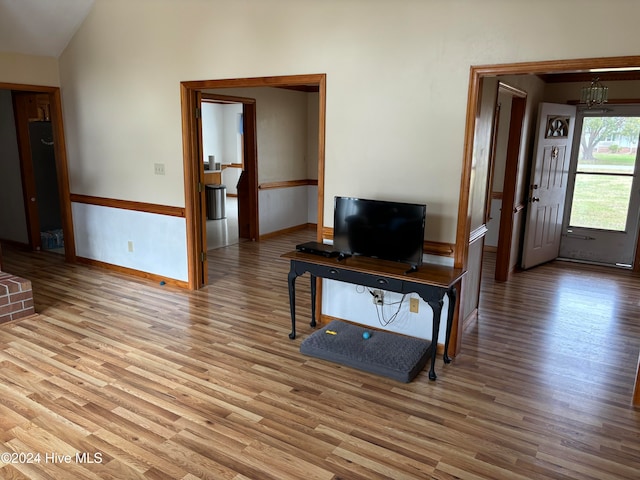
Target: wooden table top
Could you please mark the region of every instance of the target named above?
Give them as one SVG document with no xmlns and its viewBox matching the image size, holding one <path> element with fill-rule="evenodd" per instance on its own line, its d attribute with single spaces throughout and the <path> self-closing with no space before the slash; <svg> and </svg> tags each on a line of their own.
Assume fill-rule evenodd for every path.
<svg viewBox="0 0 640 480">
<path fill-rule="evenodd" d="M 280 256 L 282 258 L 328 266 L 338 269 L 342 268 L 363 273 L 378 274 L 386 277 L 426 284 L 445 288 L 449 288 L 459 281 L 466 273 L 463 269 L 450 266 L 431 263 L 424 263 L 418 267 L 416 271 L 408 272 L 410 265 L 398 262 L 384 260 L 362 256 L 351 256 L 340 260 L 336 257 L 327 257 L 299 251 L 291 251 Z"/>
</svg>

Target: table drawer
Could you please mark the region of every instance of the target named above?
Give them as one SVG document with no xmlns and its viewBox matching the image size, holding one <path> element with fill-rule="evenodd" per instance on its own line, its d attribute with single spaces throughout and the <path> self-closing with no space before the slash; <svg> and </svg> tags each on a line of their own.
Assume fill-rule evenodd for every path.
<svg viewBox="0 0 640 480">
<path fill-rule="evenodd" d="M 403 280 L 384 277 L 376 275 L 352 271 L 347 269 L 343 269 L 339 267 L 332 267 L 319 265 L 315 265 L 310 269 L 310 273 L 319 277 L 341 281 L 389 291 L 403 292 Z"/>
</svg>

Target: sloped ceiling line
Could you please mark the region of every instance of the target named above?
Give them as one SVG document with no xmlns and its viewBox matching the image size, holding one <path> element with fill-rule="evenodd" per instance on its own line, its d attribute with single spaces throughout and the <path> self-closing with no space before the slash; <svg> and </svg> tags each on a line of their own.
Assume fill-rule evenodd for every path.
<svg viewBox="0 0 640 480">
<path fill-rule="evenodd" d="M 95 0 L 0 0 L 0 52 L 53 57 L 59 57 L 92 8 Z"/>
</svg>

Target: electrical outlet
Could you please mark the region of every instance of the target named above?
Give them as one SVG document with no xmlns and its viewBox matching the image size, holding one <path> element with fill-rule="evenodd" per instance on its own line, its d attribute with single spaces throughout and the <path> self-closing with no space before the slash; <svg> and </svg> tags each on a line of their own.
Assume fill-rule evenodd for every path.
<svg viewBox="0 0 640 480">
<path fill-rule="evenodd" d="M 128 252 L 133 252 L 134 250 L 134 248 L 133 241 L 128 241 Z"/>
<path fill-rule="evenodd" d="M 165 175 L 165 165 L 162 163 L 155 163 L 154 166 L 154 171 L 155 175 Z"/>
<path fill-rule="evenodd" d="M 411 313 L 418 313 L 419 309 L 419 300 L 416 298 L 410 298 L 410 307 L 409 309 Z"/>
<path fill-rule="evenodd" d="M 383 305 L 384 303 L 384 292 L 381 290 L 375 289 L 377 290 L 373 290 L 372 295 L 372 300 L 374 305 Z"/>
</svg>

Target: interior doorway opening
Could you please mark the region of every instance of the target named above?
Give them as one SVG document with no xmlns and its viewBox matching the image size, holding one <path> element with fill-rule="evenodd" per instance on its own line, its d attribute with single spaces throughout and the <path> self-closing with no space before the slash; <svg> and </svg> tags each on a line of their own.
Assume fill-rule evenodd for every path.
<svg viewBox="0 0 640 480">
<path fill-rule="evenodd" d="M 203 232 L 204 219 L 206 215 L 206 206 L 202 184 L 203 169 L 201 155 L 202 149 L 201 124 L 196 111 L 201 101 L 203 93 L 221 89 L 238 89 L 262 87 L 278 87 L 294 89 L 314 88 L 318 93 L 317 135 L 318 141 L 317 149 L 318 167 L 317 219 L 316 239 L 322 240 L 324 180 L 325 88 L 325 75 L 321 74 L 274 77 L 264 77 L 226 80 L 210 80 L 181 83 L 185 192 L 185 214 L 187 226 L 187 244 L 189 288 L 197 289 L 207 284 L 208 263 L 206 253 L 206 236 Z M 241 220 L 239 224 L 239 236 L 258 241 L 260 236 L 258 219 L 259 209 L 258 201 L 259 191 L 257 172 L 257 137 L 255 117 L 256 104 L 243 102 L 244 170 L 238 182 L 238 213 L 239 219 L 243 218 L 243 207 L 248 210 L 246 218 L 250 219 L 247 235 L 243 233 Z M 246 194 L 246 202 L 241 196 Z"/>
<path fill-rule="evenodd" d="M 487 204 L 487 239 L 485 243 L 485 249 L 496 253 L 496 260 L 493 277 L 498 281 L 506 281 L 515 268 L 519 260 L 522 217 L 524 206 L 518 191 L 519 179 L 526 160 L 523 154 L 523 133 L 527 95 L 525 91 L 499 81 L 495 121 L 494 122 L 492 157 L 489 170 Z"/>
<path fill-rule="evenodd" d="M 53 133 L 48 95 L 28 92 L 12 92 L 22 178 L 22 182 L 28 234 L 30 247 L 34 250 L 43 250 L 56 253 L 64 253 L 64 236 L 62 225 L 61 209 L 56 167 Z"/>
<path fill-rule="evenodd" d="M 4 227 L 12 227 L 11 231 L 3 231 L 0 236 L 2 240 L 24 245 L 33 250 L 48 250 L 63 254 L 67 261 L 75 261 L 75 250 L 66 154 L 59 88 L 28 85 L 0 84 L 0 90 L 3 94 L 3 109 L 13 117 L 13 122 L 3 122 L 3 129 L 15 126 L 13 135 L 2 134 L 3 150 L 9 141 L 17 144 L 14 155 L 4 156 L 2 181 L 10 183 L 2 187 L 3 195 L 13 195 L 7 203 L 22 214 L 10 221 L 3 220 Z M 7 168 L 13 168 L 13 176 L 5 176 Z"/>
<path fill-rule="evenodd" d="M 619 80 L 638 80 L 637 70 L 640 65 L 640 56 L 626 57 L 594 58 L 513 64 L 478 66 L 471 67 L 471 80 L 470 84 L 466 135 L 463 170 L 460 198 L 458 233 L 456 241 L 456 265 L 465 267 L 474 262 L 469 256 L 469 245 L 470 233 L 476 230 L 478 226 L 469 224 L 467 212 L 471 210 L 469 192 L 473 186 L 472 183 L 488 182 L 488 178 L 477 179 L 472 177 L 475 136 L 475 129 L 482 91 L 483 82 L 494 80 L 499 81 L 505 78 L 524 77 L 531 77 L 546 83 L 554 81 L 569 81 L 582 82 L 592 77 L 587 72 L 596 68 L 603 79 L 609 72 Z M 636 237 L 633 270 L 640 271 L 638 241 Z M 542 98 L 529 97 L 527 101 L 542 102 Z M 516 205 L 515 211 L 526 209 L 526 205 Z M 496 262 L 503 257 L 498 255 Z M 616 103 L 610 99 L 609 104 Z"/>
<path fill-rule="evenodd" d="M 476 147 L 476 125 L 480 120 L 480 112 L 483 82 L 503 76 L 536 76 L 544 81 L 550 75 L 564 76 L 565 74 L 573 76 L 583 73 L 580 81 L 590 81 L 592 77 L 589 72 L 597 71 L 601 77 L 609 73 L 625 80 L 639 80 L 637 71 L 640 67 L 640 56 L 596 58 L 498 65 L 472 66 L 470 74 L 460 193 L 455 254 L 455 266 L 470 270 L 463 283 L 461 295 L 460 320 L 462 332 L 478 319 L 478 296 L 474 296 L 474 291 L 479 291 L 482 278 L 481 266 L 482 262 L 482 249 L 473 248 L 478 239 L 476 233 L 481 230 L 472 221 L 471 213 L 478 208 L 486 209 L 486 199 L 484 205 L 474 205 L 474 197 L 470 194 L 474 189 L 482 191 L 483 185 L 487 185 L 488 175 L 474 175 Z M 637 237 L 632 271 L 640 273 L 640 258 Z M 635 383 L 634 404 L 638 404 L 640 388 L 640 366 Z M 459 345 L 463 338 L 455 328 L 454 344 Z"/>
<path fill-rule="evenodd" d="M 238 185 L 241 177 L 245 172 L 245 146 L 244 131 L 245 103 L 255 103 L 255 99 L 244 99 L 207 93 L 203 93 L 201 102 L 202 134 L 202 152 L 201 157 L 204 167 L 203 181 L 206 194 L 205 221 L 206 251 L 235 244 L 241 241 L 251 240 L 248 236 L 251 219 L 247 218 L 248 208 L 241 209 L 240 205 L 248 200 L 245 191 L 240 199 Z"/>
</svg>

